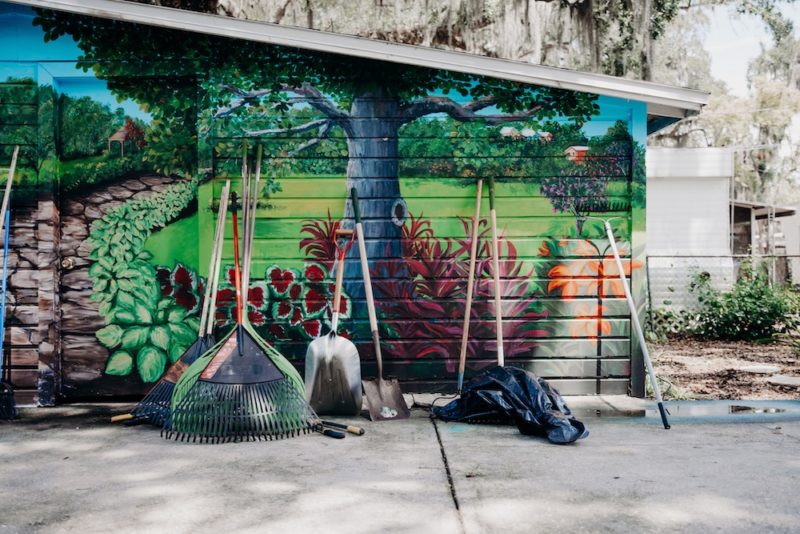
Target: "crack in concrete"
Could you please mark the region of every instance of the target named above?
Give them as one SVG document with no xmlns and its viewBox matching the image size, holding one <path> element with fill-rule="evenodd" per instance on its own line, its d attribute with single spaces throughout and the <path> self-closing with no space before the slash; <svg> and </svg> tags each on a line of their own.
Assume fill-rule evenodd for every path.
<svg viewBox="0 0 800 534">
<path fill-rule="evenodd" d="M 433 426 L 439 447 L 448 484 L 458 520 L 462 533 L 466 533 L 466 530 L 454 482 L 446 453 L 436 421 L 432 413 L 430 416 L 430 420 Z"/>
</svg>

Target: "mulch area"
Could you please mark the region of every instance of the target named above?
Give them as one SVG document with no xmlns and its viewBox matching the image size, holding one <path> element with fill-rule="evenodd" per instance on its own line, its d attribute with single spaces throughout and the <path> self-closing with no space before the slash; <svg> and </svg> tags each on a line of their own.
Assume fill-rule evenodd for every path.
<svg viewBox="0 0 800 534">
<path fill-rule="evenodd" d="M 657 375 L 667 379 L 690 398 L 699 399 L 800 400 L 800 388 L 789 387 L 770 384 L 767 379 L 775 375 L 800 376 L 800 355 L 791 347 L 783 343 L 759 344 L 746 342 L 702 341 L 691 339 L 669 339 L 666 343 L 650 344 L 651 353 Z"/>
</svg>

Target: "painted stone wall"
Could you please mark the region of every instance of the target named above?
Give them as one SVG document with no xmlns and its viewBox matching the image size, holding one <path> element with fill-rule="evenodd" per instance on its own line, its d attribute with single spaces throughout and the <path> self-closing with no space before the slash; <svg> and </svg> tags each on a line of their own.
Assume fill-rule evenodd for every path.
<svg viewBox="0 0 800 534">
<path fill-rule="evenodd" d="M 15 336 L 34 330 L 13 361 L 36 361 L 39 385 L 50 400 L 142 395 L 196 337 L 219 192 L 226 179 L 239 186 L 243 155 L 252 170 L 259 145 L 264 155 L 251 285 L 247 292 L 248 318 L 260 334 L 300 367 L 309 341 L 330 329 L 334 252 L 332 237 L 337 227 L 353 225 L 349 189 L 358 189 L 388 371 L 404 380 L 409 390 L 447 387 L 453 381 L 462 327 L 471 222 L 478 178 L 497 180 L 503 310 L 494 309 L 488 222 L 488 191 L 484 187 L 475 303 L 470 321 L 469 374 L 495 362 L 495 314 L 503 313 L 506 360 L 549 378 L 566 393 L 626 393 L 632 372 L 629 316 L 600 218 L 611 218 L 635 286 L 640 284 L 644 197 L 644 106 L 626 101 L 422 68 L 405 67 L 44 12 L 36 14 L 13 7 L 0 21 L 35 48 L 37 61 L 14 57 L 4 82 L 29 96 L 37 128 L 29 131 L 12 122 L 3 127 L 4 146 L 23 142 L 26 156 L 19 180 L 38 183 L 36 210 L 22 215 L 17 232 L 35 237 L 37 258 L 26 274 L 15 273 Z M 360 268 L 354 248 L 345 267 L 345 312 L 340 328 L 358 346 L 366 376 L 375 373 Z M 214 320 L 219 333 L 233 325 L 232 219 L 227 220 L 224 265 Z M 41 58 L 62 59 L 84 55 L 76 70 L 65 73 Z M 8 99 L 2 104 L 19 111 L 18 100 Z M 50 204 L 40 195 L 49 188 Z"/>
</svg>

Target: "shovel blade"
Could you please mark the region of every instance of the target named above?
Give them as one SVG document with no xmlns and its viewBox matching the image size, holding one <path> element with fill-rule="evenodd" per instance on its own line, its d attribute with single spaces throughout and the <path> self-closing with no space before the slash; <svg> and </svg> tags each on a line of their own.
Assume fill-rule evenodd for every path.
<svg viewBox="0 0 800 534">
<path fill-rule="evenodd" d="M 309 346 L 306 356 L 306 374 L 305 378 L 306 396 L 312 408 L 320 415 L 357 415 L 362 409 L 362 393 L 359 356 L 355 345 L 348 339 L 334 335 L 330 335 L 315 339 Z"/>
<path fill-rule="evenodd" d="M 402 394 L 399 383 L 396 379 L 391 379 L 385 380 L 380 378 L 363 380 L 363 387 L 371 420 L 378 421 L 406 419 L 410 417 L 410 411 Z"/>
</svg>

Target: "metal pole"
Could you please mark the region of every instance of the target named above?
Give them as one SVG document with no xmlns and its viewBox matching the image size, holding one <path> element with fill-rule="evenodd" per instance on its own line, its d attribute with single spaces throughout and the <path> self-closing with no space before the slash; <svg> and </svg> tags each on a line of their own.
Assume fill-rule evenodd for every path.
<svg viewBox="0 0 800 534">
<path fill-rule="evenodd" d="M 620 279 L 623 285 L 625 295 L 631 315 L 631 320 L 639 340 L 643 354 L 645 364 L 654 392 L 656 400 L 663 424 L 665 429 L 670 429 L 666 410 L 664 406 L 660 390 L 650 357 L 645 339 L 628 283 L 615 241 L 610 222 L 606 220 L 604 223 L 610 244 L 619 273 Z"/>
</svg>

